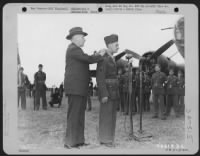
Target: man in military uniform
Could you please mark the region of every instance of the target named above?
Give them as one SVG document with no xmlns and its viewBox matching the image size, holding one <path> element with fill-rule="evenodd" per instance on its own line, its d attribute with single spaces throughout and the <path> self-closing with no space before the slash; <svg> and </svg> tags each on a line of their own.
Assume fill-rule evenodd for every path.
<svg viewBox="0 0 200 156">
<path fill-rule="evenodd" d="M 125 72 L 122 76 L 122 80 L 123 88 L 122 87 L 123 91 L 123 101 L 124 111 L 124 115 L 128 115 L 129 111 L 129 88 L 128 90 L 129 85 L 128 87 L 129 81 L 129 77 L 128 77 L 129 75 L 128 74 L 129 70 L 128 72 L 129 68 L 127 64 L 124 68 L 125 68 Z"/>
<path fill-rule="evenodd" d="M 122 74 L 122 70 L 120 67 L 118 70 L 118 75 L 119 87 L 120 101 L 119 106 L 118 106 L 120 110 L 120 112 L 124 112 L 124 107 L 123 94 L 123 83 Z"/>
<path fill-rule="evenodd" d="M 174 69 L 170 69 L 169 72 L 169 76 L 167 77 L 166 86 L 167 103 L 166 108 L 166 116 L 168 116 L 170 112 L 172 105 L 173 107 L 175 112 L 177 117 L 178 117 L 178 113 L 177 111 L 178 107 L 177 103 L 178 104 L 177 88 L 177 80 L 178 80 L 176 76 L 174 74 Z"/>
<path fill-rule="evenodd" d="M 64 147 L 67 148 L 76 148 L 80 146 L 87 145 L 85 142 L 84 133 L 85 115 L 85 111 L 87 100 L 89 85 L 89 79 L 90 75 L 89 70 L 89 64 L 96 63 L 103 60 L 102 56 L 100 55 L 104 55 L 103 51 L 90 56 L 84 53 L 82 49 L 84 45 L 85 41 L 85 36 L 87 36 L 87 33 L 83 32 L 81 27 L 75 27 L 69 30 L 69 34 L 66 38 L 71 41 L 71 42 L 67 49 L 66 54 L 66 61 L 65 72 L 64 87 L 65 93 L 68 97 L 68 101 L 67 124 L 66 133 Z"/>
<path fill-rule="evenodd" d="M 165 120 L 166 118 L 164 114 L 164 97 L 165 93 L 164 84 L 167 79 L 166 75 L 164 74 L 166 73 L 161 72 L 160 66 L 161 65 L 157 64 L 155 66 L 155 71 L 156 71 L 152 76 L 151 83 L 153 96 L 154 110 L 154 114 L 153 118 L 158 118 L 159 112 L 160 110 L 160 116 L 162 120 Z"/>
<path fill-rule="evenodd" d="M 34 77 L 35 89 L 35 110 L 39 110 L 40 104 L 40 98 L 42 98 L 42 104 L 43 110 L 47 110 L 46 92 L 46 87 L 45 83 L 46 79 L 46 75 L 45 72 L 42 71 L 43 67 L 43 65 L 41 64 L 38 65 L 39 71 L 35 73 Z"/>
<path fill-rule="evenodd" d="M 144 87 L 144 111 L 148 111 L 149 113 L 150 109 L 150 100 L 149 102 L 151 91 L 151 80 L 149 76 L 145 73 L 144 76 L 143 89 Z"/>
<path fill-rule="evenodd" d="M 133 99 L 133 107 L 135 112 L 139 112 L 140 108 L 140 78 L 139 69 L 136 69 L 135 74 L 133 77 L 133 85 L 134 83 L 133 90 L 133 94 L 134 92 Z"/>
<path fill-rule="evenodd" d="M 185 89 L 185 82 L 184 78 L 183 73 L 180 69 L 178 72 L 177 87 L 178 100 L 179 114 L 179 115 L 183 114 L 184 116 L 184 111 L 185 107 L 184 109 L 185 105 L 184 103 Z"/>
<path fill-rule="evenodd" d="M 117 77 L 117 65 L 113 56 L 113 54 L 117 52 L 119 48 L 118 41 L 118 36 L 114 34 L 105 37 L 104 40 L 106 44 L 107 48 L 107 52 L 104 56 L 104 58 L 103 62 L 99 62 L 97 65 L 97 81 L 98 89 L 100 104 L 99 125 L 99 138 L 100 144 L 102 144 L 108 146 L 113 146 L 115 133 L 116 119 L 117 107 L 119 100 L 119 83 Z"/>
<path fill-rule="evenodd" d="M 21 106 L 22 110 L 25 110 L 26 108 L 26 90 L 25 86 L 26 82 L 26 75 L 23 73 L 24 69 L 25 68 L 21 67 L 20 68 L 18 72 L 18 108 L 19 106 L 19 102 L 21 98 Z"/>
</svg>

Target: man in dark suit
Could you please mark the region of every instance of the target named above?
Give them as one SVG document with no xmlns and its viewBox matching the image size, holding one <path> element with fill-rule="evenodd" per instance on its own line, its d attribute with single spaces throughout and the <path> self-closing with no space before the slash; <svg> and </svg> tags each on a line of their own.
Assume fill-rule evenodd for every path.
<svg viewBox="0 0 200 156">
<path fill-rule="evenodd" d="M 104 54 L 101 51 L 101 55 L 98 53 L 95 54 L 90 56 L 84 53 L 81 47 L 83 47 L 85 42 L 85 38 L 83 37 L 87 36 L 87 33 L 83 32 L 81 27 L 75 27 L 71 29 L 70 28 L 69 34 L 66 38 L 71 41 L 71 43 L 68 47 L 67 51 L 66 52 L 66 63 L 65 72 L 64 87 L 65 93 L 68 97 L 68 104 L 67 121 L 67 125 L 64 148 L 68 148 L 77 147 L 84 145 L 88 145 L 86 144 L 85 143 L 84 133 L 85 113 L 85 109 L 86 105 L 89 86 L 89 79 L 90 75 L 89 70 L 89 64 L 95 63 L 103 60 L 102 56 L 100 56 Z"/>
</svg>

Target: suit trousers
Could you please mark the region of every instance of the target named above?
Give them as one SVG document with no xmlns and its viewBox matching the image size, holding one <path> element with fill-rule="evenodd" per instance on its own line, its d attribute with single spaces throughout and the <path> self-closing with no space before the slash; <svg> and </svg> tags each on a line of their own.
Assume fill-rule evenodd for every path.
<svg viewBox="0 0 200 156">
<path fill-rule="evenodd" d="M 68 103 L 67 120 L 67 124 L 65 140 L 65 145 L 71 146 L 75 146 L 75 145 L 84 143 L 85 141 L 84 134 L 85 116 L 85 112 L 87 100 L 87 97 L 83 96 L 75 95 L 68 95 Z"/>
</svg>

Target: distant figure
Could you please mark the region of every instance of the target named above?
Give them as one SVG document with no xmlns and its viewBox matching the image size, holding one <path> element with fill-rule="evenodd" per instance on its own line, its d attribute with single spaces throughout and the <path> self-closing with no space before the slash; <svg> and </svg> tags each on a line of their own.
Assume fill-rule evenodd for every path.
<svg viewBox="0 0 200 156">
<path fill-rule="evenodd" d="M 166 116 L 168 116 L 170 112 L 171 108 L 172 107 L 173 107 L 176 114 L 176 118 L 177 117 L 179 116 L 178 111 L 178 103 L 177 88 L 177 83 L 178 79 L 177 78 L 174 74 L 174 70 L 172 69 L 170 69 L 169 72 L 169 76 L 167 77 L 166 86 L 167 102 L 166 112 Z"/>
<path fill-rule="evenodd" d="M 52 108 L 54 105 L 54 104 L 58 104 L 58 107 L 62 106 L 61 105 L 61 101 L 62 99 L 58 88 L 56 87 L 57 88 L 52 88 L 51 95 L 51 101 L 49 103 Z"/>
<path fill-rule="evenodd" d="M 119 87 L 120 101 L 118 107 L 120 111 L 120 112 L 124 112 L 124 108 L 123 95 L 123 83 L 122 74 L 122 70 L 120 67 L 118 70 L 118 74 L 117 77 L 118 75 Z"/>
<path fill-rule="evenodd" d="M 19 106 L 19 102 L 21 98 L 21 106 L 22 110 L 25 110 L 26 108 L 26 89 L 25 85 L 26 81 L 26 75 L 23 73 L 24 69 L 25 68 L 21 67 L 20 68 L 18 72 L 18 108 Z"/>
<path fill-rule="evenodd" d="M 63 81 L 60 85 L 59 89 L 59 93 L 61 97 L 61 104 L 62 102 L 63 94 L 64 90 L 64 86 Z"/>
<path fill-rule="evenodd" d="M 31 85 L 27 75 L 25 77 L 26 81 L 25 85 L 26 91 L 26 95 L 27 97 L 31 97 L 30 88 L 31 90 Z"/>
<path fill-rule="evenodd" d="M 32 85 L 32 94 L 33 100 L 34 110 L 36 110 L 36 99 L 35 101 L 36 97 L 36 93 L 35 95 L 36 89 L 34 82 Z"/>
<path fill-rule="evenodd" d="M 90 111 L 91 111 L 92 107 L 91 97 L 93 93 L 93 84 L 92 79 L 90 79 L 89 86 L 88 94 L 87 99 L 87 110 Z"/>
<path fill-rule="evenodd" d="M 160 117 L 162 120 L 166 120 L 166 117 L 164 113 L 164 97 L 165 93 L 164 84 L 167 79 L 166 75 L 164 74 L 166 73 L 161 72 L 161 68 L 159 64 L 156 64 L 155 67 L 155 71 L 156 71 L 152 76 L 151 83 L 153 96 L 154 110 L 154 116 L 151 118 L 158 118 L 159 116 L 159 111 L 160 113 Z"/>
<path fill-rule="evenodd" d="M 143 83 L 144 91 L 143 95 L 144 93 L 144 102 L 143 100 L 144 106 L 144 111 L 145 111 L 149 112 L 150 110 L 150 101 L 151 87 L 151 80 L 149 76 L 145 73 L 144 76 L 144 82 Z"/>
<path fill-rule="evenodd" d="M 41 64 L 39 64 L 39 71 L 35 73 L 34 77 L 35 87 L 36 91 L 35 89 L 36 93 L 35 91 L 36 96 L 35 94 L 36 100 L 35 98 L 36 102 L 35 100 L 36 104 L 35 102 L 36 106 L 36 110 L 39 110 L 40 104 L 40 98 L 42 98 L 42 100 L 43 110 L 47 110 L 46 92 L 46 87 L 45 83 L 46 79 L 46 74 L 42 71 L 43 67 L 43 65 Z"/>
<path fill-rule="evenodd" d="M 185 95 L 185 81 L 183 72 L 180 70 L 178 72 L 178 79 L 177 83 L 178 87 L 177 89 L 178 97 L 179 114 L 182 115 L 180 114 L 184 115 L 185 109 L 184 97 Z"/>
<path fill-rule="evenodd" d="M 122 89 L 123 93 L 123 97 L 122 95 L 123 98 L 122 103 L 123 101 L 122 106 L 122 110 L 124 111 L 124 115 L 128 115 L 129 113 L 129 99 L 130 101 L 129 95 L 129 91 L 128 89 L 129 85 L 128 87 L 129 83 L 129 76 L 128 78 L 129 74 L 129 68 L 127 64 L 124 68 L 125 72 L 122 76 L 122 80 L 123 88 L 122 86 L 123 90 Z"/>
<path fill-rule="evenodd" d="M 139 69 L 136 69 L 135 74 L 133 77 L 133 94 L 134 92 L 133 101 L 133 106 L 134 112 L 139 112 L 140 110 L 140 74 Z"/>
</svg>

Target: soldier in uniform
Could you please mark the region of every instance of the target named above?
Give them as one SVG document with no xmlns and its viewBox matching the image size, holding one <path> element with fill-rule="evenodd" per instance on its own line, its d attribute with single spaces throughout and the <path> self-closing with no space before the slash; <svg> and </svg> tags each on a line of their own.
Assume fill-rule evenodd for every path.
<svg viewBox="0 0 200 156">
<path fill-rule="evenodd" d="M 184 78 L 183 73 L 180 69 L 178 72 L 178 74 L 177 87 L 178 99 L 179 113 L 179 115 L 184 114 L 184 104 L 185 106 L 184 102 L 185 90 L 185 82 Z"/>
<path fill-rule="evenodd" d="M 140 78 L 139 69 L 136 69 L 133 82 L 134 86 L 133 87 L 134 92 L 133 101 L 134 107 L 133 107 L 135 110 L 135 112 L 139 112 L 140 108 Z"/>
<path fill-rule="evenodd" d="M 65 78 L 64 81 L 64 88 L 66 96 L 68 96 L 68 101 L 67 124 L 66 133 L 64 147 L 67 148 L 76 148 L 80 146 L 87 145 L 85 142 L 84 133 L 85 115 L 85 111 L 87 100 L 89 85 L 89 80 L 90 76 L 89 69 L 89 64 L 96 63 L 103 60 L 103 57 L 100 55 L 104 55 L 103 51 L 100 52 L 90 56 L 84 53 L 82 49 L 84 45 L 85 41 L 85 36 L 87 36 L 87 33 L 83 32 L 81 27 L 75 27 L 69 30 L 69 34 L 66 38 L 71 41 L 71 42 L 67 49 L 66 54 Z"/>
<path fill-rule="evenodd" d="M 178 117 L 178 113 L 177 111 L 178 105 L 177 107 L 178 102 L 177 89 L 177 80 L 178 80 L 176 76 L 174 74 L 174 69 L 170 69 L 169 72 L 169 76 L 167 77 L 166 86 L 166 92 L 167 98 L 166 96 L 167 100 L 165 101 L 167 101 L 166 106 L 166 116 L 168 116 L 170 112 L 172 105 L 174 109 L 177 117 Z"/>
<path fill-rule="evenodd" d="M 122 70 L 120 67 L 118 70 L 118 75 L 119 87 L 120 101 L 119 106 L 118 106 L 120 110 L 120 112 L 124 112 L 124 107 L 123 94 L 123 83 L 122 74 Z"/>
<path fill-rule="evenodd" d="M 97 81 L 98 89 L 100 104 L 99 125 L 99 138 L 100 144 L 102 144 L 108 146 L 113 146 L 115 133 L 116 119 L 117 107 L 119 100 L 119 83 L 117 77 L 117 65 L 113 56 L 113 54 L 117 52 L 119 48 L 118 41 L 118 36 L 114 34 L 112 34 L 112 35 L 104 37 L 104 40 L 107 47 L 107 52 L 104 56 L 104 58 L 103 62 L 99 62 L 97 66 Z"/>
<path fill-rule="evenodd" d="M 144 111 L 148 111 L 149 113 L 150 109 L 150 100 L 149 102 L 151 91 L 151 80 L 149 76 L 145 73 L 144 76 L 144 80 L 143 84 L 144 90 Z"/>
<path fill-rule="evenodd" d="M 20 67 L 19 71 L 18 72 L 18 108 L 19 106 L 19 102 L 21 98 L 21 106 L 22 110 L 25 110 L 26 108 L 26 90 L 25 86 L 26 82 L 26 75 L 22 72 L 24 71 L 23 67 Z"/>
<path fill-rule="evenodd" d="M 43 110 L 47 110 L 46 92 L 46 87 L 45 83 L 46 79 L 46 75 L 45 72 L 42 71 L 43 67 L 43 66 L 44 65 L 40 64 L 38 65 L 39 71 L 35 73 L 34 77 L 35 89 L 35 110 L 39 110 L 40 104 L 40 98 L 42 98 L 42 102 Z"/>
<path fill-rule="evenodd" d="M 164 97 L 165 93 L 164 84 L 167 79 L 166 75 L 164 74 L 166 73 L 161 72 L 160 66 L 161 65 L 157 64 L 155 66 L 155 71 L 156 71 L 152 76 L 151 83 L 153 96 L 154 110 L 154 114 L 153 118 L 158 118 L 159 112 L 160 110 L 160 116 L 162 120 L 165 120 L 166 118 L 164 114 Z"/>
<path fill-rule="evenodd" d="M 129 85 L 129 80 L 128 75 L 129 77 L 128 72 L 129 68 L 127 64 L 125 67 L 125 72 L 122 76 L 122 80 L 123 88 L 122 87 L 123 91 L 123 101 L 124 111 L 124 115 L 128 115 L 129 111 L 129 99 L 128 94 L 129 96 L 129 91 L 128 86 L 129 88 L 128 83 Z"/>
</svg>

